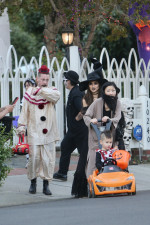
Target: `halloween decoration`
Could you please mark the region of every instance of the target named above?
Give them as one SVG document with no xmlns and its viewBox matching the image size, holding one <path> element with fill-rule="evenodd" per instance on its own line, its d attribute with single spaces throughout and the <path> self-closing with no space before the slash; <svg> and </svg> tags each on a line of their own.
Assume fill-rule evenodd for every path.
<svg viewBox="0 0 150 225">
<path fill-rule="evenodd" d="M 28 144 L 24 142 L 24 135 L 21 136 L 23 137 L 19 137 L 19 143 L 12 149 L 14 154 L 23 155 L 25 155 L 29 153 L 29 145 Z"/>
<path fill-rule="evenodd" d="M 132 102 L 128 99 L 125 98 L 121 100 L 122 106 L 122 111 L 123 111 L 126 123 L 126 126 L 124 132 L 123 141 L 124 139 L 125 149 L 128 151 L 130 151 L 129 146 L 131 138 L 133 127 L 133 120 L 134 110 L 133 103 L 130 103 Z"/>
<path fill-rule="evenodd" d="M 118 150 L 114 152 L 112 156 L 113 156 L 113 157 L 117 162 L 117 166 L 118 166 L 123 170 L 127 168 L 129 163 L 130 158 L 131 156 L 129 152 L 124 150 Z"/>
<path fill-rule="evenodd" d="M 150 58 L 150 15 L 147 14 L 147 8 L 148 10 L 150 6 L 149 4 L 145 5 L 143 4 L 139 12 L 139 15 L 148 20 L 145 23 L 144 21 L 140 19 L 137 23 L 135 23 L 131 20 L 129 23 L 133 30 L 135 34 L 137 39 L 137 43 L 138 49 L 139 57 L 144 59 L 146 65 L 147 65 Z M 136 3 L 130 8 L 129 12 L 129 16 L 132 16 L 136 8 L 137 7 L 139 6 L 138 3 Z"/>
</svg>

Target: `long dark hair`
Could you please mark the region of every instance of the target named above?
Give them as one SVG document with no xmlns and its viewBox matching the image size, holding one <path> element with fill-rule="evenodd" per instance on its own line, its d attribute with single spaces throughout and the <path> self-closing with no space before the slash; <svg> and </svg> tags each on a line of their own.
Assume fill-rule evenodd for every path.
<svg viewBox="0 0 150 225">
<path fill-rule="evenodd" d="M 89 86 L 87 90 L 87 91 L 83 98 L 85 99 L 83 100 L 85 100 L 87 105 L 90 106 L 93 102 L 94 100 L 93 95 L 89 88 Z M 101 96 L 101 87 L 99 82 L 98 98 L 102 97 Z"/>
</svg>

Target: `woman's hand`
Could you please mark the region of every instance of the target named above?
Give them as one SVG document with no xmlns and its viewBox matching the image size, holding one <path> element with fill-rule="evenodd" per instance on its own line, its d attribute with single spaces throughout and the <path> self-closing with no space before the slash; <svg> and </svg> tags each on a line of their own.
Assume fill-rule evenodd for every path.
<svg viewBox="0 0 150 225">
<path fill-rule="evenodd" d="M 75 116 L 76 121 L 80 121 L 83 117 L 83 115 L 80 111 L 76 117 Z"/>
<path fill-rule="evenodd" d="M 111 119 L 107 116 L 105 116 L 102 118 L 102 122 L 107 122 L 108 119 Z"/>
<path fill-rule="evenodd" d="M 98 123 L 98 120 L 95 118 L 94 118 L 90 120 L 91 123 L 96 124 Z"/>
<path fill-rule="evenodd" d="M 13 110 L 15 106 L 15 104 L 11 105 L 8 105 L 0 109 L 0 119 L 1 119 L 7 114 L 13 111 Z"/>
<path fill-rule="evenodd" d="M 3 110 L 6 110 L 8 114 L 9 113 L 12 112 L 15 106 L 15 104 L 11 105 L 9 105 L 5 106 L 5 109 Z"/>
</svg>

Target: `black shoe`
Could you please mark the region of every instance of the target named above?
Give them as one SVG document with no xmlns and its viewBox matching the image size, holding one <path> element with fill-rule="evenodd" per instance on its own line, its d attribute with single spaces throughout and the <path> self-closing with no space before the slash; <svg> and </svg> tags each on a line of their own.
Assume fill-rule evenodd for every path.
<svg viewBox="0 0 150 225">
<path fill-rule="evenodd" d="M 54 173 L 53 177 L 54 179 L 58 179 L 63 181 L 67 181 L 67 175 L 62 174 L 58 172 Z"/>
<path fill-rule="evenodd" d="M 49 184 L 48 180 L 43 180 L 43 193 L 46 195 L 52 195 L 51 191 L 49 189 Z"/>
<path fill-rule="evenodd" d="M 31 184 L 29 189 L 29 193 L 34 194 L 36 193 L 36 178 L 31 180 Z"/>
</svg>

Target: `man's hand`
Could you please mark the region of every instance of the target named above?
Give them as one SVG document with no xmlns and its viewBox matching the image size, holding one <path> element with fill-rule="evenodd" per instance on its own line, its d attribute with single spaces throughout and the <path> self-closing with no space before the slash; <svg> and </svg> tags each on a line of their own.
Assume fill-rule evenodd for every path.
<svg viewBox="0 0 150 225">
<path fill-rule="evenodd" d="M 36 95 L 40 89 L 39 87 L 34 87 L 33 89 L 32 87 L 31 95 Z"/>
<path fill-rule="evenodd" d="M 36 91 L 38 90 L 37 87 L 33 87 L 31 93 L 31 95 L 35 95 Z"/>
<path fill-rule="evenodd" d="M 18 135 L 21 137 L 24 135 L 25 137 L 25 132 L 21 131 Z"/>
</svg>

